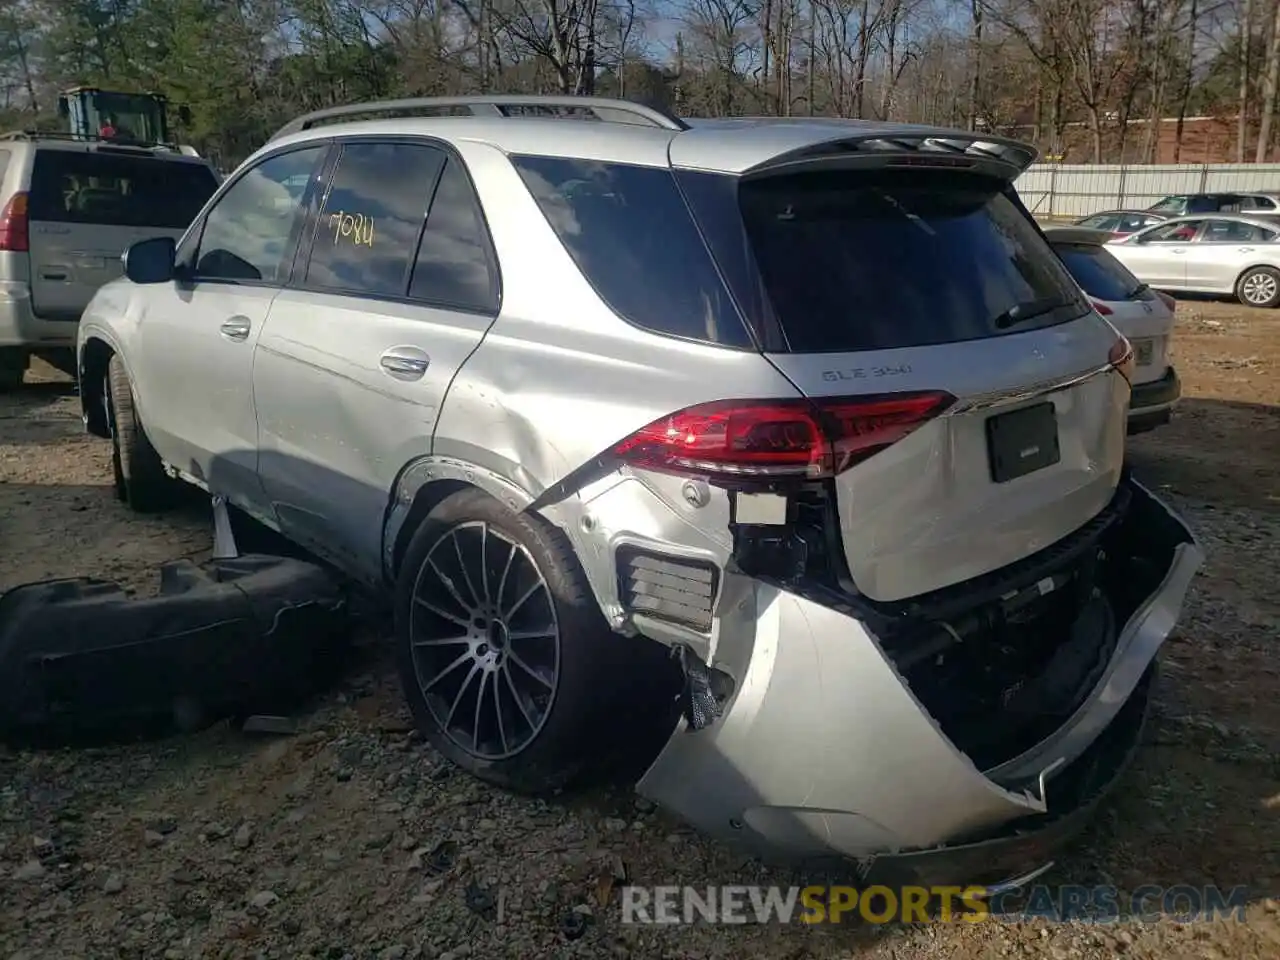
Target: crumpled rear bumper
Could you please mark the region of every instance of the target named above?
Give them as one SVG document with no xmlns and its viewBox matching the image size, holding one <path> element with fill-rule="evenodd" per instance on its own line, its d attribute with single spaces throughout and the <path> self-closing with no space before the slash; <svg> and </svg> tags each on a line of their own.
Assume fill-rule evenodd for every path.
<svg viewBox="0 0 1280 960">
<path fill-rule="evenodd" d="M 717 720 L 697 731 L 683 721 L 638 785 L 639 792 L 713 835 L 741 843 L 771 859 L 854 859 L 877 875 L 897 874 L 906 882 L 978 882 L 996 871 L 1012 877 L 1018 862 L 1044 861 L 1056 845 L 1076 833 L 1132 755 L 1146 711 L 1156 653 L 1176 624 L 1188 586 L 1204 557 L 1192 534 L 1175 513 L 1138 484 L 1132 483 L 1129 530 L 1140 530 L 1153 571 L 1152 588 L 1126 618 L 1102 676 L 1068 720 L 1037 745 L 991 769 L 981 770 L 951 742 L 904 682 L 872 632 L 858 619 L 780 587 L 734 574 L 726 574 L 711 662 L 737 681 Z"/>
</svg>

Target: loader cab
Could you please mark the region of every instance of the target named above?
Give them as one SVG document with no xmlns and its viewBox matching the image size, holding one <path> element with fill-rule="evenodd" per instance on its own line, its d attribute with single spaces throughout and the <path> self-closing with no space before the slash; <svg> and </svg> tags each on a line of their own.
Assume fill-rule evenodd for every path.
<svg viewBox="0 0 1280 960">
<path fill-rule="evenodd" d="M 107 91 L 91 87 L 77 87 L 66 91 L 58 98 L 59 112 L 68 125 L 68 132 L 76 139 L 114 141 L 143 144 L 169 144 L 173 142 L 168 125 L 166 98 L 161 94 Z M 186 107 L 179 107 L 179 120 L 189 123 L 189 112 Z"/>
</svg>

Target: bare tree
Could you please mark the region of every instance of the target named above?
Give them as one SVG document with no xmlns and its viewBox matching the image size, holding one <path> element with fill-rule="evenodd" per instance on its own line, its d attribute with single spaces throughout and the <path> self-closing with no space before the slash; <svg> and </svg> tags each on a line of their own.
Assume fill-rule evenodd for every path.
<svg viewBox="0 0 1280 960">
<path fill-rule="evenodd" d="M 1277 105 L 1277 89 L 1280 84 L 1280 0 L 1273 0 L 1270 11 L 1271 31 L 1265 66 L 1265 74 L 1260 114 L 1259 131 L 1255 157 L 1255 162 L 1262 163 L 1266 160 L 1270 146 L 1273 119 Z"/>
</svg>

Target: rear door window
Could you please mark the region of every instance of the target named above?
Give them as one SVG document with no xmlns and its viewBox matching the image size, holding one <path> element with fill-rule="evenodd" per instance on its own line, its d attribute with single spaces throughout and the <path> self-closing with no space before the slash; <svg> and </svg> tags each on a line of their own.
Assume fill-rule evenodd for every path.
<svg viewBox="0 0 1280 960">
<path fill-rule="evenodd" d="M 306 287 L 385 297 L 405 297 L 411 269 L 429 203 L 446 155 L 430 145 L 393 142 L 353 142 L 344 145 L 318 218 L 304 280 Z"/>
<path fill-rule="evenodd" d="M 827 171 L 775 176 L 743 182 L 738 192 L 739 215 L 772 311 L 790 350 L 797 352 L 861 351 L 942 344 L 1028 331 L 1079 317 L 1089 310 L 1077 286 L 1039 231 L 1005 191 L 1004 181 L 972 174 L 910 172 L 856 173 Z M 1027 310 L 1023 321 L 1007 325 L 1002 319 L 1014 306 Z"/>
<path fill-rule="evenodd" d="M 1089 296 L 1102 301 L 1118 302 L 1134 298 L 1142 290 L 1142 283 L 1110 253 L 1100 246 L 1089 244 L 1055 243 L 1054 248 L 1059 255 L 1078 284 Z"/>
<path fill-rule="evenodd" d="M 69 150 L 45 149 L 37 152 L 31 179 L 29 200 L 31 221 L 180 230 L 188 226 L 219 186 L 216 176 L 207 165 L 145 156 L 139 157 Z"/>
</svg>

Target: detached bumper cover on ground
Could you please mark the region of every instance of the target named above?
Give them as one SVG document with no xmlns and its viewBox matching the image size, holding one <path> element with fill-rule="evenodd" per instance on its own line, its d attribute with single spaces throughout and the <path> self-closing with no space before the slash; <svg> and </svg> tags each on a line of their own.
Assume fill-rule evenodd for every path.
<svg viewBox="0 0 1280 960">
<path fill-rule="evenodd" d="M 1155 656 L 1176 623 L 1190 581 L 1203 559 L 1189 528 L 1168 508 L 1139 485 L 1126 480 L 1123 517 L 1100 542 L 1108 551 L 1132 552 L 1133 577 L 1099 579 L 1096 591 L 1109 596 L 1118 624 L 1096 681 L 1069 717 L 1035 745 L 985 771 L 954 745 L 899 673 L 876 636 L 857 618 L 789 590 L 733 574 L 725 578 L 732 614 L 722 622 L 714 658 L 738 683 L 715 722 L 695 732 L 683 721 L 639 785 L 639 791 L 715 835 L 744 842 L 769 856 L 800 859 L 850 858 L 872 867 L 936 881 L 981 882 L 1015 876 L 1020 859 L 1032 867 L 1048 858 L 1053 843 L 1068 838 L 1125 766 L 1144 719 Z"/>
<path fill-rule="evenodd" d="M 319 566 L 289 558 L 250 555 L 199 566 L 184 560 L 161 567 L 161 591 L 153 597 L 132 598 L 116 583 L 85 578 L 48 581 L 19 586 L 0 596 L 0 734 L 106 734 L 112 728 L 174 716 L 186 725 L 236 713 L 270 709 L 312 692 L 331 666 L 347 635 L 346 602 L 341 584 Z"/>
</svg>

